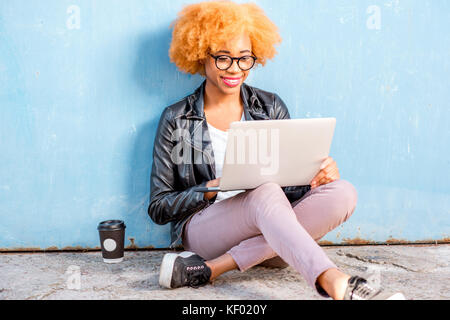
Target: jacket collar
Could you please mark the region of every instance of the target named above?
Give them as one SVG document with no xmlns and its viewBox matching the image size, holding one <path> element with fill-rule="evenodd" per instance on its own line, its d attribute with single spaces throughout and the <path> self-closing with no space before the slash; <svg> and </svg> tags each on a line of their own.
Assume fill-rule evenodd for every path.
<svg viewBox="0 0 450 320">
<path fill-rule="evenodd" d="M 248 120 L 254 118 L 269 118 L 265 114 L 260 104 L 254 89 L 250 86 L 244 83 L 243 83 L 240 89 L 240 91 L 244 106 L 244 111 L 245 119 Z M 187 97 L 188 105 L 188 110 L 185 116 L 191 118 L 196 118 L 205 119 L 204 108 L 204 92 L 206 84 L 206 79 L 195 91 L 193 94 Z"/>
</svg>

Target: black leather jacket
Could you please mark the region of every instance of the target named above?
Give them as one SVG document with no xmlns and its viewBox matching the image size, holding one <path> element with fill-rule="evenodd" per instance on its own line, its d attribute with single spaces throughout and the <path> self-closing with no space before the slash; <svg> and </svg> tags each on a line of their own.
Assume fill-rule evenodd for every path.
<svg viewBox="0 0 450 320">
<path fill-rule="evenodd" d="M 194 187 L 205 186 L 208 181 L 216 179 L 213 151 L 203 107 L 204 103 L 204 91 L 206 80 L 196 91 L 182 100 L 164 109 L 160 119 L 154 143 L 150 188 L 150 203 L 148 209 L 148 214 L 155 223 L 161 225 L 171 222 L 171 249 L 182 245 L 181 238 L 184 225 L 195 213 L 209 206 L 216 200 L 216 196 L 209 200 L 204 199 L 204 193 L 193 191 Z M 249 86 L 244 83 L 241 87 L 241 95 L 244 105 L 245 121 L 277 119 L 290 119 L 289 112 L 285 104 L 277 94 L 268 92 Z M 310 185 L 302 186 L 283 187 L 284 192 L 291 203 L 300 198 L 310 189 Z M 171 155 L 175 146 L 185 142 L 183 152 L 189 151 L 186 156 L 192 161 L 173 161 Z M 175 129 L 179 132 L 184 132 L 185 136 L 180 137 L 174 133 Z"/>
</svg>

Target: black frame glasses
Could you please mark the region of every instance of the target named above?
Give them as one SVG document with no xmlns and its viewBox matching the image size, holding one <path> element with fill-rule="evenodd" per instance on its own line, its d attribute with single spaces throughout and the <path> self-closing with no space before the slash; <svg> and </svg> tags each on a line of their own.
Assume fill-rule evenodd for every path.
<svg viewBox="0 0 450 320">
<path fill-rule="evenodd" d="M 215 64 L 218 69 L 224 71 L 229 69 L 233 64 L 236 59 L 237 61 L 238 67 L 243 71 L 247 71 L 253 68 L 256 62 L 257 58 L 257 57 L 251 55 L 247 55 L 242 57 L 232 57 L 228 55 L 217 55 L 209 54 L 211 57 L 215 59 Z M 222 57 L 225 57 L 230 59 L 231 62 L 227 68 L 220 68 L 218 65 L 218 59 Z M 240 62 L 245 58 L 252 58 L 253 60 L 251 67 L 247 68 L 242 68 L 240 64 Z"/>
</svg>

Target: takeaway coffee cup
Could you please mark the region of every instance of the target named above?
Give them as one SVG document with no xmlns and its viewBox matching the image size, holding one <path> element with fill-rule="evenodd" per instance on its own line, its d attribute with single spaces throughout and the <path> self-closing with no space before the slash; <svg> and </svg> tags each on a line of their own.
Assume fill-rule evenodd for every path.
<svg viewBox="0 0 450 320">
<path fill-rule="evenodd" d="M 124 246 L 125 230 L 126 226 L 122 220 L 109 220 L 100 222 L 97 228 L 99 232 L 100 239 L 103 259 L 107 263 L 118 263 L 123 261 L 124 251 Z"/>
</svg>

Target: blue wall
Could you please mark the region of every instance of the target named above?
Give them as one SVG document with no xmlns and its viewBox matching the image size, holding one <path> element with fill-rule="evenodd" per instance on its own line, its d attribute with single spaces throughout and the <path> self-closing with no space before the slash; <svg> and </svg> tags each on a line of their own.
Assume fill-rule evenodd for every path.
<svg viewBox="0 0 450 320">
<path fill-rule="evenodd" d="M 102 219 L 121 218 L 127 223 L 127 237 L 133 237 L 138 247 L 167 247 L 169 243 L 169 226 L 155 226 L 147 215 L 152 150 L 156 127 L 163 108 L 191 93 L 202 81 L 201 77 L 182 74 L 169 61 L 167 54 L 171 37 L 170 24 L 184 4 L 194 1 L 119 0 L 45 0 L 0 1 L 0 249 L 38 248 L 99 247 L 96 225 Z M 446 0 L 384 0 L 282 1 L 262 0 L 257 2 L 280 28 L 284 42 L 279 48 L 279 55 L 264 68 L 255 68 L 247 83 L 279 94 L 287 104 L 293 117 L 337 117 L 337 125 L 331 155 L 337 161 L 342 177 L 352 182 L 360 193 L 356 212 L 349 221 L 326 236 L 325 240 L 335 243 L 348 243 L 349 239 L 363 239 L 380 242 L 396 239 L 407 241 L 437 240 L 450 237 L 450 130 L 449 76 L 450 72 L 450 2 Z"/>
</svg>

